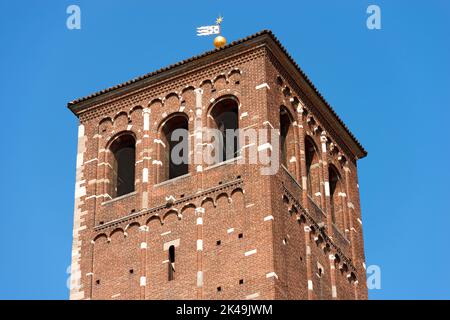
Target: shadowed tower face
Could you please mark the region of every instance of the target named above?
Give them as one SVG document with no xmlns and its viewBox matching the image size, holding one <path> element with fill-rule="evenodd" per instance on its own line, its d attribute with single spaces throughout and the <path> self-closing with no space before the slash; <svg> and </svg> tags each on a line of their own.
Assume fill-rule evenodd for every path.
<svg viewBox="0 0 450 320">
<path fill-rule="evenodd" d="M 365 263 L 356 161 L 367 153 L 294 62 L 271 32 L 265 31 L 110 89 L 68 103 L 69 108 L 79 119 L 71 282 L 71 299 L 366 299 Z M 275 168 L 267 174 L 267 167 Z"/>
</svg>

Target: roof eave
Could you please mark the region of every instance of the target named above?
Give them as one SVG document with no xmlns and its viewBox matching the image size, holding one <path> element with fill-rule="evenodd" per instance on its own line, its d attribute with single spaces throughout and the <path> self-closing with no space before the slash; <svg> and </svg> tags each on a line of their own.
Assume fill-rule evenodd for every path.
<svg viewBox="0 0 450 320">
<path fill-rule="evenodd" d="M 259 45 L 266 45 L 276 56 L 284 66 L 290 69 L 291 75 L 295 75 L 294 80 L 306 86 L 318 98 L 317 100 L 324 106 L 319 111 L 332 128 L 332 122 L 337 124 L 339 130 L 335 133 L 343 137 L 344 142 L 355 157 L 355 160 L 360 159 L 367 156 L 367 152 L 328 103 L 311 81 L 279 41 L 270 30 L 264 30 L 250 36 L 233 42 L 219 49 L 212 50 L 144 75 L 123 83 L 68 103 L 68 108 L 77 116 L 94 106 L 113 98 L 131 93 L 144 87 L 157 84 L 192 70 L 206 65 L 211 62 L 226 58 L 245 49 L 256 47 Z"/>
</svg>

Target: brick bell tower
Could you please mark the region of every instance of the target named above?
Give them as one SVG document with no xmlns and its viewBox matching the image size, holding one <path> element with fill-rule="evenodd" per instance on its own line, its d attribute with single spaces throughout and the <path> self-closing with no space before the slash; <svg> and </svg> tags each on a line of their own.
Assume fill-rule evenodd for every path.
<svg viewBox="0 0 450 320">
<path fill-rule="evenodd" d="M 69 103 L 68 107 L 79 119 L 70 299 L 366 299 L 365 263 L 357 169 L 357 160 L 368 154 L 276 38 L 270 31 L 262 31 L 249 37 Z M 204 134 L 205 128 L 269 131 L 279 133 L 266 141 L 258 136 L 257 140 L 240 139 L 232 153 L 215 162 L 208 162 L 201 156 L 211 144 Z M 197 160 L 178 164 L 170 157 L 175 146 L 172 139 L 176 129 L 184 129 L 188 150 L 183 156 Z M 278 159 L 273 174 L 261 174 L 268 163 L 247 161 L 251 152 L 258 157 L 264 154 Z M 230 145 L 230 139 L 224 139 L 221 146 Z"/>
</svg>

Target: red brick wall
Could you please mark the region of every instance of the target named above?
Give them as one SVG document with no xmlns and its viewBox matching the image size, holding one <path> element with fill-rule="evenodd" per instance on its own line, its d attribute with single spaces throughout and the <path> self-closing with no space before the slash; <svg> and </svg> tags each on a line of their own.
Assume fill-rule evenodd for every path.
<svg viewBox="0 0 450 320">
<path fill-rule="evenodd" d="M 304 168 L 304 135 L 310 135 L 320 149 L 322 131 L 327 131 L 316 118 L 313 125 L 306 120 L 314 116 L 314 108 L 309 109 L 308 100 L 279 63 L 263 48 L 255 48 L 215 62 L 208 66 L 174 79 L 98 105 L 80 115 L 81 133 L 79 152 L 81 166 L 77 173 L 77 193 L 74 235 L 74 249 L 77 254 L 71 270 L 77 272 L 72 281 L 71 299 L 82 299 L 331 299 L 335 290 L 338 299 L 367 298 L 363 265 L 364 258 L 355 162 L 342 160 L 341 153 L 320 153 L 318 166 L 320 181 L 315 182 L 321 193 L 320 197 L 313 198 L 318 207 L 313 207 L 303 184 Z M 195 119 L 206 125 L 211 106 L 221 97 L 233 95 L 239 102 L 240 128 L 253 127 L 257 129 L 279 126 L 279 112 L 282 105 L 288 109 L 294 121 L 289 134 L 288 165 L 273 176 L 261 176 L 259 165 L 229 163 L 213 166 L 190 164 L 189 175 L 163 182 L 161 162 L 164 151 L 160 129 L 167 117 L 176 112 L 185 113 L 189 119 L 190 136 L 195 137 Z M 136 151 L 135 192 L 116 199 L 110 199 L 110 175 L 108 146 L 117 133 L 131 131 L 137 140 Z M 326 192 L 326 163 L 335 163 L 345 181 L 346 229 L 336 236 L 328 218 Z M 168 281 L 168 243 L 175 244 L 175 280 Z M 201 111 L 197 109 L 195 89 L 202 89 Z M 340 256 L 341 264 L 330 263 L 330 255 Z M 145 111 L 149 116 L 149 131 L 145 127 Z M 306 114 L 297 110 L 299 102 L 303 103 Z M 318 278 L 318 262 L 323 268 L 323 274 Z M 167 203 L 168 196 L 174 196 L 175 204 Z M 352 271 L 358 282 L 348 280 Z M 327 148 L 335 140 L 327 136 Z M 321 130 L 315 130 L 313 126 L 321 126 Z M 345 262 L 345 271 L 339 270 Z M 203 273 L 200 282 L 198 271 Z M 195 152 L 193 142 L 190 151 Z"/>
</svg>

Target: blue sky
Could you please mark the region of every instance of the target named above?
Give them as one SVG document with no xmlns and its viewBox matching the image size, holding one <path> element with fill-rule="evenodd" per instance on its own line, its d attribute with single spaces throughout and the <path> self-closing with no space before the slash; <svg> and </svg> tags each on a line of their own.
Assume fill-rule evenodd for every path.
<svg viewBox="0 0 450 320">
<path fill-rule="evenodd" d="M 450 101 L 450 1 L 323 0 L 319 1 L 161 1 L 27 1 L 19 0 L 0 2 L 0 106 L 2 114 L 0 130 L 4 146 L 0 160 L 0 195 L 0 298 L 47 299 L 68 299 L 66 268 L 70 265 L 77 133 L 77 119 L 65 108 L 68 101 L 211 49 L 212 38 L 195 37 L 196 26 L 213 23 L 220 12 L 224 17 L 223 34 L 232 41 L 264 29 L 272 30 L 369 152 L 368 157 L 358 162 L 367 265 L 379 265 L 382 271 L 381 290 L 370 290 L 371 299 L 450 299 L 450 257 L 448 253 L 450 214 L 448 199 L 450 175 L 447 165 L 450 161 L 448 120 Z M 366 29 L 366 8 L 371 4 L 380 5 L 382 17 L 382 30 Z M 81 7 L 81 30 L 67 30 L 66 25 L 66 7 L 75 3 Z"/>
</svg>

